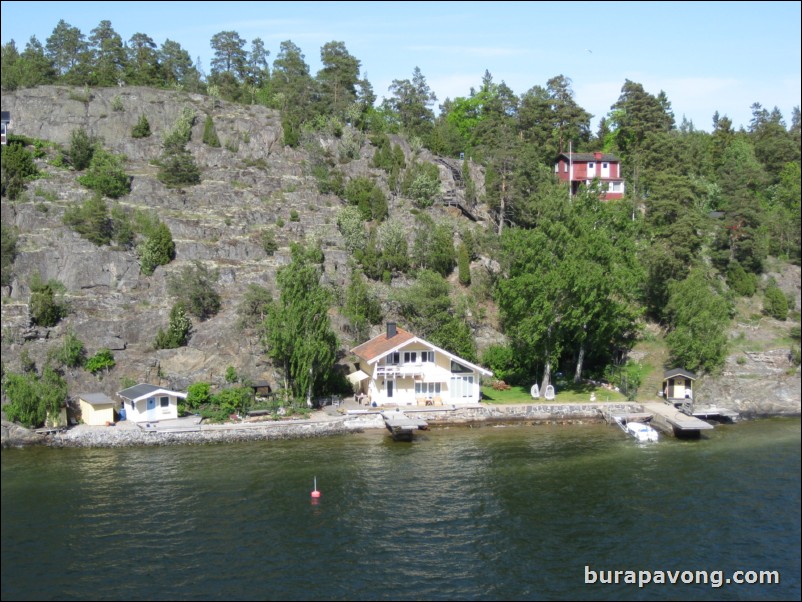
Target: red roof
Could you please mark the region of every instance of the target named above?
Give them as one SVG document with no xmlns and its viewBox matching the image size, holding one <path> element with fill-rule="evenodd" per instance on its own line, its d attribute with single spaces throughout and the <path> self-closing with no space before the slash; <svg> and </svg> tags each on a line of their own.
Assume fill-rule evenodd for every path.
<svg viewBox="0 0 802 602">
<path fill-rule="evenodd" d="M 369 361 L 414 338 L 413 334 L 399 327 L 396 327 L 396 334 L 388 339 L 386 331 L 376 337 L 352 349 L 352 353 L 365 360 Z"/>
</svg>

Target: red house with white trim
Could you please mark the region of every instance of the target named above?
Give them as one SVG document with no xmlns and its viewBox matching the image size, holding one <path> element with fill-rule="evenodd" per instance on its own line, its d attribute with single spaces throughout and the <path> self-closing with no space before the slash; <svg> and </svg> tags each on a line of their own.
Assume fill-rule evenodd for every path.
<svg viewBox="0 0 802 602">
<path fill-rule="evenodd" d="M 602 194 L 602 198 L 606 200 L 613 200 L 623 198 L 625 191 L 625 183 L 622 176 L 620 159 L 614 155 L 600 152 L 593 153 L 561 153 L 558 157 L 555 166 L 555 174 L 563 181 L 571 184 L 571 194 L 575 195 L 581 185 L 589 186 L 595 180 L 600 183 Z"/>
</svg>

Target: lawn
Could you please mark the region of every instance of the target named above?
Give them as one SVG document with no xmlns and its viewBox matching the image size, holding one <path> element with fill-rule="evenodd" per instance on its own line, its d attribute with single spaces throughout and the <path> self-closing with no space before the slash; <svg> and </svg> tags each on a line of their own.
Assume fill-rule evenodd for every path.
<svg viewBox="0 0 802 602">
<path fill-rule="evenodd" d="M 532 400 L 529 387 L 513 386 L 509 390 L 498 391 L 487 385 L 481 387 L 483 403 L 494 404 L 557 403 L 589 403 L 591 394 L 595 392 L 596 401 L 626 402 L 627 398 L 623 394 L 603 388 L 583 383 L 559 382 L 555 385 L 555 399 L 551 402 L 542 397 L 538 400 Z"/>
</svg>

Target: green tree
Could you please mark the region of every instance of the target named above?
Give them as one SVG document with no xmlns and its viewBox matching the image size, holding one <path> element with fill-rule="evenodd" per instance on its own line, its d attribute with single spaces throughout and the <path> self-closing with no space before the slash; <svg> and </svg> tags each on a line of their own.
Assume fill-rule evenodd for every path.
<svg viewBox="0 0 802 602">
<path fill-rule="evenodd" d="M 271 292 L 267 288 L 251 282 L 244 293 L 242 301 L 238 307 L 239 323 L 242 328 L 246 328 L 255 327 L 261 325 L 267 316 L 270 307 L 273 301 Z"/>
<path fill-rule="evenodd" d="M 192 266 L 186 266 L 179 272 L 168 277 L 168 290 L 187 310 L 191 314 L 203 321 L 215 315 L 221 307 L 221 298 L 214 286 L 219 277 L 219 271 L 210 269 L 196 260 Z"/>
<path fill-rule="evenodd" d="M 154 226 L 146 231 L 146 239 L 137 249 L 140 261 L 140 267 L 143 274 L 147 275 L 151 275 L 156 267 L 167 264 L 175 258 L 175 244 L 169 229 L 163 222 L 157 222 Z"/>
<path fill-rule="evenodd" d="M 423 269 L 418 272 L 416 281 L 410 286 L 397 292 L 393 296 L 399 307 L 399 313 L 407 322 L 416 335 L 469 361 L 476 361 L 476 350 L 470 326 L 464 316 L 459 313 L 452 303 L 449 295 L 450 289 L 448 282 L 438 273 L 427 269 Z"/>
<path fill-rule="evenodd" d="M 463 241 L 458 248 L 458 257 L 457 261 L 458 265 L 458 278 L 460 283 L 464 286 L 468 286 L 471 284 L 470 263 L 470 256 L 467 245 Z"/>
<path fill-rule="evenodd" d="M 98 148 L 93 154 L 87 173 L 77 178 L 81 184 L 109 198 L 118 198 L 129 193 L 131 189 L 131 178 L 124 172 L 124 162 L 123 158 Z"/>
<path fill-rule="evenodd" d="M 346 111 L 357 99 L 357 85 L 360 80 L 360 62 L 348 52 L 343 42 L 333 41 L 327 43 L 321 48 L 320 55 L 323 68 L 317 73 L 317 80 L 320 85 L 322 106 L 321 113 L 333 115 L 342 119 L 346 119 Z"/>
<path fill-rule="evenodd" d="M 211 115 L 207 115 L 204 123 L 203 142 L 205 144 L 212 147 L 219 148 L 221 145 L 218 137 L 215 128 Z"/>
<path fill-rule="evenodd" d="M 56 360 L 62 365 L 69 368 L 75 368 L 83 366 L 86 360 L 86 350 L 84 344 L 75 334 L 71 329 L 64 337 L 60 347 L 56 349 L 54 355 Z"/>
<path fill-rule="evenodd" d="M 345 303 L 343 309 L 343 314 L 349 321 L 353 338 L 358 341 L 366 340 L 369 333 L 370 325 L 380 323 L 382 318 L 381 304 L 369 291 L 363 276 L 359 270 L 353 268 L 350 282 L 346 292 Z"/>
<path fill-rule="evenodd" d="M 107 205 L 101 194 L 97 193 L 88 199 L 80 206 L 75 205 L 66 208 L 63 218 L 63 223 L 77 232 L 84 238 L 96 245 L 101 246 L 109 244 L 112 239 L 114 230 L 112 220 L 109 214 Z"/>
<path fill-rule="evenodd" d="M 136 125 L 132 129 L 132 137 L 137 139 L 142 138 L 148 138 L 151 134 L 151 130 L 149 122 L 144 114 L 140 116 L 140 117 Z"/>
<path fill-rule="evenodd" d="M 415 66 L 412 79 L 394 80 L 389 88 L 392 96 L 385 101 L 388 109 L 395 113 L 404 131 L 411 136 L 426 136 L 434 125 L 434 113 L 430 107 L 438 99 L 429 87 L 419 67 Z"/>
<path fill-rule="evenodd" d="M 143 33 L 134 33 L 127 43 L 127 56 L 125 80 L 132 85 L 155 86 L 162 83 L 161 68 L 159 64 L 159 58 L 156 50 L 157 46 L 151 37 Z"/>
<path fill-rule="evenodd" d="M 47 417 L 57 415 L 62 405 L 66 402 L 68 391 L 67 385 L 63 378 L 52 368 L 46 366 L 40 378 L 34 373 L 20 374 L 6 373 L 4 377 L 4 393 L 10 402 L 3 407 L 6 415 L 10 421 L 17 422 L 29 427 L 38 427 L 45 423 Z"/>
<path fill-rule="evenodd" d="M 46 41 L 46 55 L 53 65 L 58 76 L 63 78 L 76 71 L 82 60 L 85 60 L 88 47 L 84 36 L 79 29 L 67 24 L 62 18 Z M 68 83 L 87 83 L 84 81 L 68 81 Z"/>
<path fill-rule="evenodd" d="M 186 345 L 191 334 L 192 326 L 190 318 L 186 315 L 186 311 L 182 303 L 178 302 L 172 307 L 170 313 L 168 327 L 166 331 L 159 329 L 156 337 L 155 344 L 156 349 L 172 349 L 184 346 Z"/>
<path fill-rule="evenodd" d="M 90 32 L 89 43 L 89 49 L 92 59 L 92 84 L 99 86 L 115 86 L 122 81 L 126 70 L 127 57 L 122 38 L 113 28 L 111 22 L 107 20 L 102 20 L 97 27 Z"/>
<path fill-rule="evenodd" d="M 53 280 L 43 283 L 39 274 L 35 274 L 30 283 L 31 294 L 29 301 L 29 313 L 32 323 L 38 326 L 49 327 L 55 326 L 67 312 L 67 307 L 61 298 L 64 288 L 60 282 Z"/>
<path fill-rule="evenodd" d="M 91 138 L 84 128 L 79 128 L 71 131 L 70 146 L 67 154 L 67 158 L 71 166 L 77 171 L 82 171 L 89 167 L 97 145 L 97 141 L 92 137 Z"/>
<path fill-rule="evenodd" d="M 767 287 L 764 294 L 764 312 L 773 318 L 784 321 L 788 313 L 788 302 L 786 297 L 780 289 L 775 284 Z"/>
<path fill-rule="evenodd" d="M 2 253 L 0 253 L 2 264 L 0 271 L 0 284 L 7 287 L 11 282 L 13 278 L 13 264 L 17 255 L 17 243 L 18 237 L 16 228 L 2 223 L 0 225 L 2 237 Z"/>
<path fill-rule="evenodd" d="M 665 310 L 670 331 L 666 338 L 672 363 L 694 371 L 712 372 L 721 367 L 726 357 L 727 334 L 726 329 L 729 323 L 730 308 L 725 298 L 720 294 L 717 283 L 706 275 L 702 268 L 694 268 L 684 280 L 675 283 L 670 286 L 670 298 Z"/>
<path fill-rule="evenodd" d="M 225 72 L 234 74 L 240 82 L 244 81 L 248 73 L 247 66 L 247 52 L 244 48 L 246 40 L 242 39 L 236 31 L 224 31 L 216 34 L 212 37 L 210 44 L 215 53 L 211 61 L 211 67 L 212 73 L 223 73 Z"/>
<path fill-rule="evenodd" d="M 2 188 L 2 196 L 15 201 L 25 188 L 25 182 L 35 177 L 38 173 L 33 156 L 20 141 L 9 140 L 9 144 L 2 146 L 1 157 L 2 164 L 0 168 L 0 180 Z"/>
<path fill-rule="evenodd" d="M 305 396 L 309 406 L 313 392 L 327 380 L 336 360 L 337 340 L 329 321 L 330 294 L 320 285 L 321 269 L 316 260 L 317 250 L 296 245 L 292 245 L 292 262 L 278 271 L 277 280 L 281 296 L 271 307 L 265 320 L 263 340 L 269 357 L 284 370 L 285 388 L 290 389 L 297 398 Z"/>
<path fill-rule="evenodd" d="M 208 404 L 211 400 L 210 384 L 205 382 L 197 382 L 188 386 L 187 390 L 186 405 L 189 409 L 196 409 L 204 405 Z"/>
</svg>

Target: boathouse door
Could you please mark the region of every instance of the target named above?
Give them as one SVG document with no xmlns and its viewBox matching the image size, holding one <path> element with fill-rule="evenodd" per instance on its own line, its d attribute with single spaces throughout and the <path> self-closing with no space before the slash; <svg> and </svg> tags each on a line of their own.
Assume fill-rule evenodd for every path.
<svg viewBox="0 0 802 602">
<path fill-rule="evenodd" d="M 386 380 L 386 398 L 389 400 L 393 398 L 394 388 L 394 381 L 390 379 Z"/>
<path fill-rule="evenodd" d="M 147 399 L 146 415 L 146 419 L 150 421 L 157 419 L 156 412 L 156 397 L 151 397 Z"/>
</svg>

